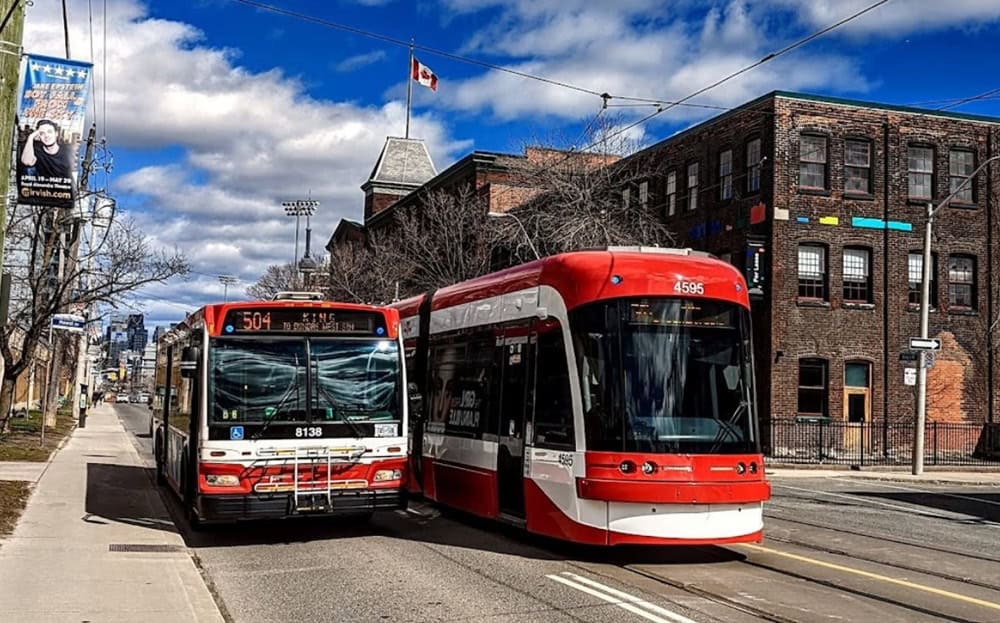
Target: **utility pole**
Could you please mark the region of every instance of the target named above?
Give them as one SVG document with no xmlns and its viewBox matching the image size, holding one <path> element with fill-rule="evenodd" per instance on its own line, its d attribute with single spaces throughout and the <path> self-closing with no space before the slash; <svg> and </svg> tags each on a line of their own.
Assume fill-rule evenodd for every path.
<svg viewBox="0 0 1000 623">
<path fill-rule="evenodd" d="M 3 17 L 0 23 L 0 136 L 13 137 L 16 120 L 18 75 L 19 77 L 21 47 L 25 9 L 23 0 L 0 0 L 0 13 Z M 0 175 L 0 267 L 3 266 L 7 218 L 6 214 L 10 175 Z M 12 149 L 0 149 L 0 171 L 10 171 Z M 6 362 L 0 356 L 0 391 L 3 391 L 3 381 Z"/>
<path fill-rule="evenodd" d="M 230 275 L 219 275 L 218 280 L 223 284 L 224 288 L 224 302 L 228 302 L 228 288 L 230 285 L 234 285 L 239 281 L 237 277 Z"/>
<path fill-rule="evenodd" d="M 1000 159 L 1000 154 L 988 158 L 967 177 L 963 180 L 961 184 L 936 207 L 929 201 L 927 205 L 926 223 L 924 235 L 920 317 L 920 338 L 925 340 L 929 338 L 929 319 L 930 279 L 932 256 L 932 229 L 935 216 L 941 209 L 945 207 L 975 179 L 977 174 L 993 162 Z M 924 430 L 926 422 L 927 374 L 927 351 L 921 349 L 917 385 L 917 408 L 913 444 L 912 475 L 921 475 L 924 470 Z"/>
</svg>

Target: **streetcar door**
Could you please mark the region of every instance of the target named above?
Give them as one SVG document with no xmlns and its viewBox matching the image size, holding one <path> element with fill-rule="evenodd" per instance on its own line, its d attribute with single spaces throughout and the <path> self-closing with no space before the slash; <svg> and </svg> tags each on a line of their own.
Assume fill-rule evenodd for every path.
<svg viewBox="0 0 1000 623">
<path fill-rule="evenodd" d="M 524 518 L 524 492 L 523 483 L 525 424 L 526 416 L 530 416 L 529 399 L 533 375 L 533 345 L 529 333 L 529 323 L 523 323 L 506 328 L 503 340 L 502 385 L 498 438 L 497 470 L 498 506 L 501 514 L 516 518 Z"/>
</svg>

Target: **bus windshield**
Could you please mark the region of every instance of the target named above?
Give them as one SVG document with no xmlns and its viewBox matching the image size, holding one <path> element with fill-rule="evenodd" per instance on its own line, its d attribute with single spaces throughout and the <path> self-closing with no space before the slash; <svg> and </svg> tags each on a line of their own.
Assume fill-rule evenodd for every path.
<svg viewBox="0 0 1000 623">
<path fill-rule="evenodd" d="M 210 378 L 214 389 L 211 410 L 211 420 L 216 423 L 279 421 L 303 423 L 307 421 L 305 383 L 306 365 L 305 340 L 225 339 L 212 341 L 210 364 Z"/>
<path fill-rule="evenodd" d="M 310 353 L 313 365 L 311 409 L 315 420 L 386 421 L 399 419 L 399 403 L 398 396 L 400 372 L 399 354 L 397 344 L 389 340 L 371 341 L 355 341 L 313 340 L 310 345 Z"/>
<path fill-rule="evenodd" d="M 399 392 L 400 370 L 398 346 L 390 340 L 316 339 L 289 338 L 280 340 L 226 338 L 212 340 L 210 352 L 210 376 L 212 387 L 210 410 L 212 424 L 268 423 L 272 422 L 291 423 L 398 421 L 400 417 Z"/>
<path fill-rule="evenodd" d="M 669 298 L 642 298 L 599 302 L 570 313 L 583 404 L 587 449 L 601 451 L 681 453 L 747 453 L 758 452 L 751 399 L 753 395 L 748 311 L 737 305 L 713 300 Z"/>
</svg>

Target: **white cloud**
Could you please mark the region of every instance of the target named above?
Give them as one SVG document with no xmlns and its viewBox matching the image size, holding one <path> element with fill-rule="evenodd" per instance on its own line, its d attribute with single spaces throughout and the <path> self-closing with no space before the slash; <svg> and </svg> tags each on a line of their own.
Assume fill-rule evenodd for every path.
<svg viewBox="0 0 1000 623">
<path fill-rule="evenodd" d="M 384 50 L 377 50 L 370 52 L 349 57 L 341 61 L 334 66 L 336 70 L 342 72 L 350 72 L 355 71 L 361 68 L 378 62 L 386 58 L 387 54 Z"/>
<path fill-rule="evenodd" d="M 1000 3 L 996 0 L 949 0 L 945 3 L 938 0 L 895 0 L 877 8 L 844 26 L 843 32 L 858 36 L 878 34 L 903 35 L 914 32 L 933 31 L 956 27 L 977 28 L 1000 20 Z M 836 22 L 873 4 L 873 0 L 766 0 L 760 6 L 780 7 L 794 11 L 803 22 L 813 27 L 823 27 Z"/>
<path fill-rule="evenodd" d="M 294 220 L 283 215 L 279 202 L 309 196 L 322 202 L 313 222 L 315 248 L 321 250 L 340 217 L 360 219 L 364 200 L 360 187 L 369 174 L 386 136 L 402 134 L 405 110 L 400 102 L 371 105 L 317 99 L 308 93 L 303 82 L 279 69 L 256 73 L 238 65 L 239 51 L 212 46 L 198 29 L 188 24 L 149 17 L 146 5 L 138 0 L 109 2 L 108 45 L 107 128 L 99 128 L 113 150 L 125 147 L 150 151 L 179 147 L 184 155 L 178 161 L 114 173 L 111 190 L 122 199 L 119 205 L 138 219 L 155 244 L 184 251 L 197 271 L 234 274 L 251 283 L 272 263 L 289 261 L 293 254 Z M 37 0 L 27 13 L 25 51 L 56 56 L 63 55 L 61 9 L 58 0 Z M 470 145 L 451 138 L 443 122 L 431 114 L 412 118 L 412 135 L 424 137 L 439 168 Z M 221 296 L 221 286 L 209 279 L 197 289 L 185 282 L 149 290 L 192 303 L 206 303 Z M 86 1 L 76 0 L 69 4 L 72 50 L 90 52 Z M 100 39 L 94 41 L 98 120 L 103 120 L 103 52 Z M 95 16 L 95 32 L 102 32 L 100 10 Z"/>
</svg>

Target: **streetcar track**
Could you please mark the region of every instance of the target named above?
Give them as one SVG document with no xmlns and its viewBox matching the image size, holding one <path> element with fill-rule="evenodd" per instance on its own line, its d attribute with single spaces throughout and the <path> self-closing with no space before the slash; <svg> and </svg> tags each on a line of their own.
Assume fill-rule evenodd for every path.
<svg viewBox="0 0 1000 623">
<path fill-rule="evenodd" d="M 902 563 L 889 562 L 847 551 L 788 538 L 772 536 L 768 535 L 766 540 L 799 546 L 804 548 L 863 561 L 907 571 L 918 573 L 946 580 L 980 587 L 995 591 L 1000 592 L 1000 585 L 991 584 L 974 579 L 917 567 Z"/>
<path fill-rule="evenodd" d="M 782 521 L 854 536 L 858 536 L 934 551 L 959 557 L 970 558 L 986 562 L 1000 563 L 1000 558 L 982 555 L 970 552 L 959 551 L 895 537 L 862 532 L 852 529 L 839 528 L 824 524 L 778 516 L 773 514 L 765 513 L 765 518 Z"/>
</svg>

